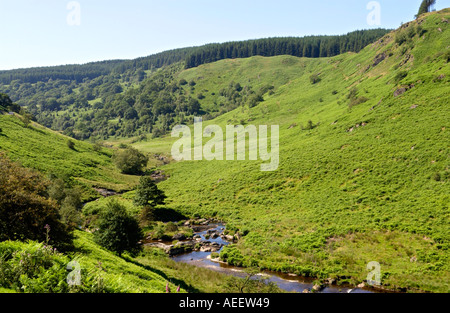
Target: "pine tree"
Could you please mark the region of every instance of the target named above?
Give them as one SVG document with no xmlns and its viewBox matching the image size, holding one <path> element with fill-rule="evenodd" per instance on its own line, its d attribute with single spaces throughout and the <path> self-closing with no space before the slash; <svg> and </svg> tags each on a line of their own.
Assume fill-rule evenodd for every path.
<svg viewBox="0 0 450 313">
<path fill-rule="evenodd" d="M 166 197 L 163 191 L 159 190 L 157 186 L 154 182 L 151 177 L 144 176 L 141 177 L 139 186 L 137 187 L 136 194 L 134 200 L 135 205 L 140 206 L 147 206 L 154 207 L 158 205 L 163 204 Z"/>
<path fill-rule="evenodd" d="M 429 12 L 430 12 L 431 8 L 436 2 L 436 0 L 423 0 L 420 6 L 418 14 L 417 13 L 416 18 L 422 14 Z"/>
</svg>

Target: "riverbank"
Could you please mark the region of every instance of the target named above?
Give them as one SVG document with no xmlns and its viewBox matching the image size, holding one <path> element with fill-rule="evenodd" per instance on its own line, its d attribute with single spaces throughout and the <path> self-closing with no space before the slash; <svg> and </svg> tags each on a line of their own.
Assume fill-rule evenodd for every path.
<svg viewBox="0 0 450 313">
<path fill-rule="evenodd" d="M 187 221 L 185 225 L 189 225 L 196 231 L 192 237 L 185 240 L 174 243 L 161 240 L 146 242 L 145 246 L 161 248 L 176 262 L 186 263 L 198 267 L 207 268 L 211 270 L 235 277 L 246 278 L 249 276 L 248 269 L 231 265 L 223 261 L 219 258 L 219 254 L 223 247 L 236 242 L 237 237 L 223 234 L 226 226 L 218 221 L 202 220 L 198 221 Z M 329 279 L 322 283 L 318 283 L 318 279 L 304 277 L 294 274 L 284 273 L 269 271 L 262 271 L 251 275 L 251 279 L 259 279 L 276 284 L 279 288 L 287 292 L 297 292 L 308 293 L 312 292 L 331 293 L 365 293 L 384 292 L 362 284 L 355 286 L 348 284 L 338 284 L 339 282 Z"/>
</svg>

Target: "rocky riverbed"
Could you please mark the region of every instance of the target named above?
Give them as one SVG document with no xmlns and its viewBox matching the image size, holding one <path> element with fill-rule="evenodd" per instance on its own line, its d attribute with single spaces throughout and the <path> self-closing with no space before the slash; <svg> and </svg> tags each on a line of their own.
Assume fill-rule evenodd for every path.
<svg viewBox="0 0 450 313">
<path fill-rule="evenodd" d="M 148 238 L 144 242 L 144 246 L 156 247 L 164 250 L 168 255 L 173 256 L 195 251 L 200 252 L 219 252 L 223 246 L 237 239 L 233 236 L 223 234 L 225 227 L 217 221 L 213 221 L 205 219 L 199 219 L 201 220 L 187 221 L 183 226 L 189 226 L 195 234 L 192 238 L 187 237 L 183 234 L 176 234 L 173 236 L 171 241 L 157 240 L 152 240 Z M 178 241 L 175 243 L 172 241 Z"/>
<path fill-rule="evenodd" d="M 211 252 L 220 252 L 222 247 L 238 240 L 238 236 L 232 236 L 223 234 L 225 227 L 219 221 L 205 220 L 197 220 L 195 221 L 187 221 L 184 226 L 188 226 L 193 229 L 194 233 L 193 238 L 183 238 L 176 235 L 171 239 L 176 240 L 181 240 L 174 244 L 170 241 L 154 240 L 146 241 L 143 245 L 161 248 L 177 262 L 182 262 L 224 273 L 225 274 L 245 278 L 247 277 L 246 272 L 241 268 L 229 265 L 216 258 L 211 257 Z M 329 281 L 322 284 L 315 283 L 314 279 L 302 277 L 292 274 L 265 271 L 255 276 L 255 279 L 261 276 L 266 277 L 269 281 L 274 283 L 280 288 L 289 292 L 300 292 L 307 293 L 311 292 L 330 293 L 372 293 L 377 291 L 367 288 L 362 284 L 356 287 L 350 286 L 337 286 L 334 281 Z"/>
</svg>

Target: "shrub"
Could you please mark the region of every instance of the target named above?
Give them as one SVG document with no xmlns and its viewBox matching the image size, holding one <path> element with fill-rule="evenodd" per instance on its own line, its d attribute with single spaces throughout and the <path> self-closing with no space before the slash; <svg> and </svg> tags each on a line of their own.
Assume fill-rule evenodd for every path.
<svg viewBox="0 0 450 313">
<path fill-rule="evenodd" d="M 81 214 L 82 205 L 81 194 L 81 190 L 74 188 L 76 189 L 65 189 L 65 197 L 61 204 L 60 213 L 62 221 L 71 228 L 75 228 L 81 224 L 83 220 Z"/>
<path fill-rule="evenodd" d="M 423 36 L 427 31 L 427 30 L 422 27 L 423 26 L 417 25 L 416 28 L 416 32 L 419 37 Z"/>
<path fill-rule="evenodd" d="M 317 84 L 316 83 L 320 82 L 321 78 L 320 80 L 319 74 L 315 74 L 311 75 L 309 79 L 311 80 L 309 81 L 313 84 Z"/>
<path fill-rule="evenodd" d="M 311 130 L 317 127 L 320 123 L 315 124 L 310 120 L 309 119 L 306 125 L 307 126 L 303 126 L 302 124 L 301 129 L 304 130 Z"/>
<path fill-rule="evenodd" d="M 0 243 L 0 286 L 6 288 L 15 290 L 19 292 L 32 293 L 64 293 L 69 291 L 69 287 L 66 282 L 67 272 L 64 266 L 69 262 L 68 258 L 59 253 L 52 247 L 34 242 L 22 243 L 8 241 Z"/>
<path fill-rule="evenodd" d="M 61 249 L 70 249 L 72 245 L 71 229 L 61 222 L 59 214 L 58 207 L 56 202 L 48 198 L 47 191 L 48 182 L 38 173 L 20 166 L 10 161 L 4 155 L 0 153 L 0 240 L 26 240 L 47 241 L 45 230 L 45 226 L 49 226 L 51 230 L 51 236 L 49 243 Z"/>
<path fill-rule="evenodd" d="M 33 116 L 24 109 L 20 109 L 20 110 L 19 114 L 21 115 L 21 119 L 24 124 L 24 127 L 27 128 L 28 128 L 31 123 Z"/>
<path fill-rule="evenodd" d="M 168 222 L 166 225 L 166 231 L 170 232 L 174 232 L 178 230 L 178 229 L 177 225 L 172 222 Z"/>
<path fill-rule="evenodd" d="M 349 104 L 349 108 L 353 108 L 352 107 L 357 105 L 360 104 L 367 102 L 369 99 L 363 96 L 357 98 L 355 98 L 351 100 Z"/>
<path fill-rule="evenodd" d="M 346 97 L 350 100 L 349 104 L 349 108 L 351 108 L 356 105 L 367 102 L 369 99 L 363 96 L 359 97 L 357 97 L 357 95 L 358 91 L 356 87 L 353 87 L 350 91 L 348 96 Z"/>
<path fill-rule="evenodd" d="M 409 27 L 406 32 L 406 34 L 409 38 L 413 38 L 416 34 L 416 28 L 410 27 Z"/>
<path fill-rule="evenodd" d="M 130 147 L 124 150 L 119 150 L 114 154 L 112 159 L 114 163 L 121 172 L 125 174 L 137 174 L 141 173 L 146 166 L 148 162 L 148 157 L 143 154 L 135 149 Z"/>
<path fill-rule="evenodd" d="M 398 83 L 405 78 L 408 74 L 408 72 L 406 71 L 401 71 L 397 73 L 394 78 L 394 82 L 397 84 Z"/>
<path fill-rule="evenodd" d="M 100 152 L 102 149 L 102 145 L 98 143 L 93 144 L 93 147 L 92 147 L 95 152 Z"/>
<path fill-rule="evenodd" d="M 433 177 L 434 180 L 438 182 L 441 181 L 441 176 L 439 172 L 436 172 Z"/>
<path fill-rule="evenodd" d="M 86 271 L 81 268 L 81 285 L 75 286 L 70 286 L 67 282 L 68 274 L 67 267 L 70 261 L 68 257 L 58 252 L 50 246 L 31 241 L 26 243 L 15 241 L 5 241 L 0 243 L 0 288 L 12 289 L 18 292 L 33 293 L 59 293 L 76 292 L 91 293 L 112 292 L 114 291 L 104 285 L 102 277 L 98 275 L 98 271 Z"/>
<path fill-rule="evenodd" d="M 118 253 L 120 257 L 124 251 L 128 251 L 134 253 L 140 250 L 139 241 L 142 239 L 143 235 L 136 219 L 127 213 L 126 209 L 116 201 L 111 200 L 108 204 L 105 210 L 100 215 L 98 222 L 98 230 L 94 234 L 94 238 L 97 243 L 109 250 Z"/>
<path fill-rule="evenodd" d="M 450 60 L 450 51 L 447 51 L 444 56 L 444 59 L 448 64 Z"/>
<path fill-rule="evenodd" d="M 157 186 L 154 182 L 151 177 L 145 176 L 140 178 L 140 183 L 137 188 L 134 200 L 134 204 L 138 206 L 147 206 L 154 207 L 161 204 L 164 204 L 166 197 L 163 191 L 159 190 Z"/>
<path fill-rule="evenodd" d="M 407 40 L 407 36 L 405 32 L 399 32 L 395 37 L 395 43 L 399 45 L 399 46 L 406 42 Z"/>
<path fill-rule="evenodd" d="M 141 211 L 139 215 L 139 222 L 142 227 L 146 227 L 156 220 L 155 207 L 145 206 Z"/>
<path fill-rule="evenodd" d="M 353 87 L 350 91 L 347 97 L 348 99 L 352 99 L 356 98 L 357 92 L 358 91 L 356 87 Z"/>
</svg>

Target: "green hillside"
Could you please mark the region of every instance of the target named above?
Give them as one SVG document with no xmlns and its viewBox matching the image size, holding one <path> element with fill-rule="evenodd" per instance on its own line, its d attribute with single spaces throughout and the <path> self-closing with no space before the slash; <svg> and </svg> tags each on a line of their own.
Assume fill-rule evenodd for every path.
<svg viewBox="0 0 450 313">
<path fill-rule="evenodd" d="M 5 72 L 0 73 L 4 83 L 0 88 L 37 117 L 38 123 L 27 124 L 26 115 L 7 113 L 13 105 L 5 94 L 0 97 L 0 150 L 13 160 L 53 178 L 60 177 L 70 186 L 82 186 L 84 202 L 99 196 L 93 187 L 122 191 L 134 189 L 140 177 L 121 174 L 112 162 L 113 146 L 130 145 L 154 157 L 149 166 L 157 166 L 168 179 L 157 184 L 167 197 L 164 213 L 181 213 L 188 217 L 217 218 L 226 222 L 226 232 L 240 239 L 222 250 L 220 258 L 232 265 L 278 271 L 357 285 L 367 279 L 369 261 L 381 264 L 382 288 L 413 292 L 449 292 L 449 206 L 450 201 L 449 174 L 450 58 L 449 9 L 428 13 L 377 40 L 363 49 L 331 57 L 301 58 L 290 55 L 228 59 L 213 62 L 203 53 L 199 67 L 186 69 L 185 59 L 193 50 L 189 48 L 169 51 L 148 60 L 101 62 L 85 67 L 72 66 L 15 72 L 21 80 L 14 80 Z M 162 251 L 146 248 L 136 256 L 112 254 L 95 243 L 92 234 L 76 229 L 73 250 L 60 254 L 37 242 L 0 241 L 0 292 L 68 292 L 68 286 L 64 284 L 67 263 L 75 258 L 81 264 L 84 283 L 82 292 L 163 292 L 168 281 L 173 291 L 179 284 L 183 292 L 236 292 L 222 274 L 172 261 Z M 174 161 L 170 158 L 172 145 L 177 139 L 167 135 L 174 125 L 182 123 L 192 126 L 194 116 L 203 116 L 203 127 L 210 125 L 280 125 L 280 160 L 278 169 L 271 172 L 260 172 L 261 161 Z M 95 229 L 97 215 L 109 198 L 77 208 L 85 219 L 74 227 Z M 136 219 L 143 210 L 132 204 L 133 192 L 116 197 Z M 59 209 L 63 206 L 48 198 L 48 190 L 39 190 L 37 195 Z M 153 221 L 148 229 L 164 230 L 163 221 Z M 32 267 L 38 272 L 28 272 L 27 264 L 36 260 L 45 262 Z M 89 138 L 103 139 L 103 147 L 87 142 Z M 3 197 L 9 208 L 18 205 Z M 19 198 L 21 190 L 10 188 Z M 49 74 L 62 76 L 49 79 Z M 77 77 L 69 77 L 71 69 Z"/>
<path fill-rule="evenodd" d="M 111 162 L 112 149 L 102 148 L 96 149 L 93 144 L 76 140 L 45 128 L 33 122 L 29 127 L 25 127 L 20 115 L 8 115 L 0 114 L 0 121 L 0 151 L 6 151 L 9 157 L 26 167 L 35 169 L 47 175 L 54 175 L 67 181 L 71 180 L 78 185 L 84 186 L 87 195 L 96 196 L 91 187 L 97 187 L 110 189 L 118 191 L 131 189 L 138 181 L 137 177 L 121 174 Z M 75 144 L 74 149 L 70 149 L 67 143 L 71 139 Z"/>
<path fill-rule="evenodd" d="M 151 133 L 151 137 L 158 137 L 169 132 L 172 127 L 181 121 L 192 119 L 193 115 L 209 117 L 227 112 L 250 101 L 255 105 L 264 90 L 254 90 L 247 84 L 242 85 L 243 90 L 225 90 L 227 96 L 220 110 L 216 106 L 212 109 L 209 104 L 202 108 L 197 101 L 202 99 L 204 91 L 192 93 L 187 92 L 187 88 L 195 90 L 195 81 L 180 81 L 176 79 L 177 74 L 186 68 L 229 58 L 241 58 L 259 55 L 266 56 L 289 55 L 316 58 L 336 55 L 350 51 L 357 52 L 370 43 L 385 35 L 390 30 L 380 29 L 371 29 L 352 32 L 341 36 L 321 36 L 269 38 L 207 45 L 196 47 L 176 49 L 133 60 L 104 61 L 85 64 L 0 71 L 0 92 L 8 94 L 12 100 L 32 114 L 40 124 L 80 140 L 92 139 L 125 138 Z"/>
<path fill-rule="evenodd" d="M 18 292 L 33 293 L 63 293 L 72 292 L 95 293 L 166 293 L 166 284 L 174 293 L 179 286 L 181 292 L 238 292 L 238 278 L 229 278 L 224 274 L 182 263 L 177 263 L 169 258 L 165 253 L 146 247 L 134 257 L 127 253 L 121 256 L 107 250 L 95 242 L 92 233 L 78 229 L 73 232 L 73 247 L 61 253 L 46 243 L 26 240 L 20 241 L 5 240 L 0 242 L 0 293 Z M 92 187 L 108 188 L 118 191 L 134 188 L 140 177 L 120 174 L 111 161 L 112 149 L 106 148 L 96 149 L 92 144 L 75 140 L 45 128 L 36 123 L 32 123 L 26 128 L 21 115 L 0 115 L 0 152 L 6 152 L 9 157 L 26 167 L 35 169 L 42 173 L 64 179 L 70 185 L 83 186 L 84 201 L 100 196 Z M 66 268 L 72 260 L 79 263 L 81 271 L 81 286 L 70 287 L 66 282 L 68 272 Z M 130 203 L 127 209 L 134 215 L 139 215 L 139 209 Z M 94 201 L 87 204 L 86 208 L 99 203 L 107 203 L 109 198 L 102 201 Z M 18 201 L 26 200 L 28 195 L 19 193 Z M 74 142 L 74 148 L 70 149 L 66 143 L 70 140 Z M 49 233 L 51 238 L 56 236 L 53 226 Z M 13 183 L 18 177 L 8 177 Z M 2 216 L 5 208 L 0 204 Z M 18 174 L 15 169 L 12 173 Z"/>
<path fill-rule="evenodd" d="M 81 232 L 76 232 L 75 252 L 68 254 L 62 254 L 48 249 L 43 243 L 31 242 L 25 243 L 6 241 L 0 243 L 0 251 L 2 255 L 2 269 L 0 280 L 2 286 L 9 286 L 7 290 L 37 293 L 58 292 L 119 293 L 141 293 L 145 292 L 158 293 L 163 293 L 169 280 L 165 274 L 152 268 L 121 258 L 101 248 L 92 241 L 91 235 Z M 82 285 L 70 287 L 65 281 L 68 274 L 66 266 L 75 260 L 80 266 Z M 8 276 L 8 267 L 12 268 L 21 273 L 22 277 L 16 281 Z M 31 269 L 41 267 L 46 270 L 45 274 L 37 272 L 33 273 Z M 172 290 L 176 290 L 177 286 L 172 281 L 169 285 Z M 59 281 L 59 285 L 54 283 Z"/>
<path fill-rule="evenodd" d="M 323 278 L 333 277 L 358 283 L 366 279 L 368 272 L 366 265 L 372 260 L 380 263 L 384 288 L 449 292 L 449 184 L 449 77 L 450 73 L 448 48 L 450 9 L 438 12 L 427 14 L 391 33 L 357 53 L 350 53 L 331 58 L 309 59 L 290 57 L 263 58 L 259 57 L 240 60 L 225 60 L 179 73 L 179 78 L 195 79 L 195 90 L 204 90 L 205 102 L 220 103 L 218 92 L 232 82 L 246 83 L 253 80 L 255 86 L 276 85 L 273 93 L 264 95 L 264 101 L 253 107 L 246 105 L 205 123 L 223 126 L 230 124 L 280 124 L 280 168 L 273 172 L 259 172 L 259 162 L 241 161 L 202 161 L 174 163 L 162 168 L 170 174 L 170 179 L 159 184 L 169 197 L 170 207 L 189 215 L 222 217 L 230 232 L 239 232 L 243 237 L 238 243 L 225 249 L 221 257 L 233 264 L 265 268 Z M 172 138 L 134 144 L 142 150 L 170 153 Z M 321 81 L 312 84 L 311 77 L 315 73 Z M 307 129 L 309 119 L 313 128 Z"/>
</svg>

